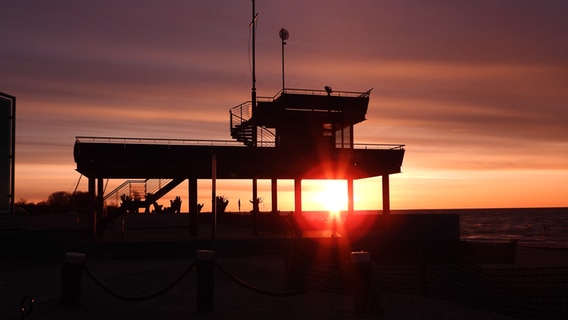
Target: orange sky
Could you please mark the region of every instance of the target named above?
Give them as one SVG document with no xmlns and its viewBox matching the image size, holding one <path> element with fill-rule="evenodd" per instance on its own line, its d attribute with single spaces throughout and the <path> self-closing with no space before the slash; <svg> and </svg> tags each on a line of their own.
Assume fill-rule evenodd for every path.
<svg viewBox="0 0 568 320">
<path fill-rule="evenodd" d="M 281 89 L 281 49 L 278 31 L 283 26 L 291 33 L 286 46 L 286 87 L 320 89 L 327 84 L 337 90 L 364 91 L 373 87 L 367 120 L 355 128 L 356 143 L 404 143 L 407 150 L 402 174 L 391 176 L 391 205 L 392 209 L 568 206 L 568 42 L 564 41 L 568 25 L 568 3 L 560 0 L 543 1 L 515 0 L 457 2 L 449 0 L 419 1 L 339 1 L 257 1 L 257 91 L 260 96 L 272 96 Z M 78 180 L 72 155 L 74 136 L 102 136 L 207 139 L 230 139 L 228 109 L 250 99 L 249 29 L 251 1 L 220 0 L 192 2 L 126 1 L 8 1 L 0 14 L 0 37 L 4 43 L 0 52 L 0 90 L 17 97 L 16 200 L 43 201 L 54 191 L 73 191 Z M 380 179 L 356 182 L 356 209 L 380 209 Z M 241 199 L 243 210 L 249 210 L 249 181 L 236 186 L 226 181 L 217 192 L 230 198 L 230 210 L 236 210 L 237 199 Z M 291 191 L 282 181 L 281 210 L 292 210 L 286 200 Z M 200 201 L 209 204 L 210 191 L 204 181 Z M 260 193 L 270 209 L 268 188 Z M 84 178 L 78 190 L 87 190 Z"/>
</svg>

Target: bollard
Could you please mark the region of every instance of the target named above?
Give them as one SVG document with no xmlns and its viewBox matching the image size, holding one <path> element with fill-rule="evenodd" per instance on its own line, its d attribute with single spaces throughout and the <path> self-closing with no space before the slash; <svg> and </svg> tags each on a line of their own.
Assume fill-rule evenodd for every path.
<svg viewBox="0 0 568 320">
<path fill-rule="evenodd" d="M 360 251 L 362 252 L 352 252 L 350 257 L 351 267 L 352 265 L 351 274 L 352 276 L 351 287 L 353 303 L 353 308 L 354 316 L 358 317 L 371 314 L 374 309 L 374 300 L 372 286 L 372 270 L 370 256 L 368 252 Z"/>
<path fill-rule="evenodd" d="M 125 241 L 125 221 L 126 220 L 122 219 L 121 224 L 121 243 L 124 243 Z"/>
<path fill-rule="evenodd" d="M 198 250 L 196 253 L 196 284 L 197 282 L 196 291 L 196 305 L 197 312 L 214 312 L 214 265 L 215 251 L 207 250 Z"/>
<path fill-rule="evenodd" d="M 82 253 L 70 252 L 65 253 L 64 261 L 61 272 L 61 285 L 60 306 L 80 306 L 82 267 L 86 256 Z"/>
</svg>

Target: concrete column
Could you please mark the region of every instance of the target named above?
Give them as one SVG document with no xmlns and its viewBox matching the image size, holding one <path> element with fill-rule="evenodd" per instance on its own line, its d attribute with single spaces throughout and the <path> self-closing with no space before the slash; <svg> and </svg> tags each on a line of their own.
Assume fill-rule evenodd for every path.
<svg viewBox="0 0 568 320">
<path fill-rule="evenodd" d="M 353 215 L 354 213 L 354 182 L 352 178 L 348 178 L 350 179 L 347 179 L 347 189 L 348 197 L 347 202 L 348 200 L 348 206 L 347 211 L 348 209 L 348 215 Z"/>
<path fill-rule="evenodd" d="M 91 240 L 95 240 L 97 235 L 97 224 L 96 201 L 96 180 L 93 178 L 88 178 L 88 183 L 89 205 L 89 220 L 91 232 L 90 237 Z"/>
<path fill-rule="evenodd" d="M 277 183 L 277 179 L 273 178 L 272 180 L 271 178 L 271 200 L 272 208 L 271 210 L 274 215 L 278 214 L 278 196 Z"/>
<path fill-rule="evenodd" d="M 104 180 L 102 177 L 98 177 L 100 178 L 97 178 L 97 184 L 96 207 L 97 229 L 97 237 L 102 238 L 104 234 L 104 228 L 102 224 L 103 217 L 104 203 Z"/>
<path fill-rule="evenodd" d="M 256 236 L 258 235 L 258 217 L 259 213 L 258 184 L 258 180 L 255 178 L 253 178 L 252 183 L 252 200 L 253 208 L 252 212 L 253 226 L 253 235 Z"/>
<path fill-rule="evenodd" d="M 192 238 L 198 235 L 198 225 L 199 221 L 198 216 L 198 183 L 196 178 L 188 178 L 188 192 L 189 212 L 188 216 L 189 222 L 189 234 Z"/>
<path fill-rule="evenodd" d="M 383 214 L 388 215 L 386 214 L 390 214 L 390 190 L 389 175 L 385 173 L 382 177 L 382 187 L 383 207 Z"/>
<path fill-rule="evenodd" d="M 213 242 L 214 241 L 216 240 L 217 214 L 217 201 L 216 188 L 217 172 L 216 174 L 217 168 L 217 158 L 215 152 L 214 154 L 213 152 L 211 162 L 212 160 L 212 212 L 211 210 L 212 215 L 211 228 L 212 226 L 211 233 Z"/>
<path fill-rule="evenodd" d="M 302 231 L 299 225 L 299 220 L 301 219 L 302 215 L 302 188 L 301 184 L 302 180 L 299 178 L 295 178 L 294 181 L 294 225 L 295 229 L 296 237 L 301 237 L 302 235 Z"/>
</svg>

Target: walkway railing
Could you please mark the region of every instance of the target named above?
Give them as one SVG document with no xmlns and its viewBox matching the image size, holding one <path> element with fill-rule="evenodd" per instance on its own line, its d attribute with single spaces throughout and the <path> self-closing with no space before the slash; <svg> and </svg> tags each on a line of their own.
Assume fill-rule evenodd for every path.
<svg viewBox="0 0 568 320">
<path fill-rule="evenodd" d="M 244 146 L 240 142 L 233 140 L 213 140 L 191 139 L 177 139 L 155 138 L 140 138 L 118 137 L 99 137 L 77 136 L 75 140 L 79 143 L 111 143 L 134 144 L 145 144 L 168 145 L 195 145 L 218 146 Z M 368 149 L 375 150 L 379 149 L 386 150 L 402 150 L 406 146 L 403 144 L 380 144 L 358 143 L 354 143 L 354 149 Z M 271 130 L 261 127 L 259 127 L 259 146 L 268 147 L 274 147 L 275 145 L 273 140 L 274 134 Z"/>
<path fill-rule="evenodd" d="M 283 94 L 296 94 L 311 95 L 326 96 L 328 95 L 333 96 L 337 96 L 359 98 L 368 98 L 373 88 L 370 89 L 364 92 L 348 91 L 332 91 L 329 93 L 325 90 L 308 89 L 286 88 L 278 92 L 274 97 L 274 99 Z"/>
<path fill-rule="evenodd" d="M 233 140 L 214 140 L 192 139 L 181 139 L 159 138 L 141 138 L 119 137 L 104 137 L 82 136 L 76 136 L 76 143 L 106 143 L 137 144 L 145 144 L 168 145 L 194 145 L 217 146 L 240 146 L 241 144 Z"/>
<path fill-rule="evenodd" d="M 354 149 L 361 149 L 382 150 L 403 150 L 405 146 L 404 144 L 372 144 L 354 143 Z"/>
</svg>

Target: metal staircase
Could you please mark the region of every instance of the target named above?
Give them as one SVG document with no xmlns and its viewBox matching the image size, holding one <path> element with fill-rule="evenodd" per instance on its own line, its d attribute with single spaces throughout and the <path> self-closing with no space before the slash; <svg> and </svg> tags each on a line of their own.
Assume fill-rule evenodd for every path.
<svg viewBox="0 0 568 320">
<path fill-rule="evenodd" d="M 186 179 L 183 178 L 177 178 L 173 179 L 156 179 L 134 180 L 127 180 L 109 193 L 104 197 L 105 207 L 112 202 L 113 210 L 104 210 L 103 214 L 99 223 L 103 228 L 119 216 L 131 209 L 135 209 L 144 208 L 146 211 L 150 205 L 168 193 Z M 122 197 L 126 196 L 134 201 L 129 202 L 128 206 L 122 204 Z"/>
<path fill-rule="evenodd" d="M 252 114 L 252 104 L 250 101 L 239 105 L 230 109 L 230 129 L 231 137 L 243 143 L 247 146 L 254 146 L 255 144 L 253 131 L 255 124 L 255 120 Z M 276 136 L 274 128 L 269 128 L 262 126 L 257 126 L 257 137 L 256 146 L 267 147 L 276 147 Z"/>
</svg>

